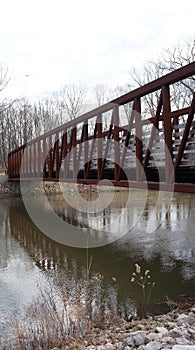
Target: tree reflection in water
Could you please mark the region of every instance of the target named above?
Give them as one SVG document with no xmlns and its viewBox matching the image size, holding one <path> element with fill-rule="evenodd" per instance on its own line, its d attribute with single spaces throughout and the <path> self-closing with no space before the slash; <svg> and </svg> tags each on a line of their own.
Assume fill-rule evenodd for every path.
<svg viewBox="0 0 195 350">
<path fill-rule="evenodd" d="M 137 291 L 130 283 L 129 277 L 133 270 L 135 261 L 146 269 L 150 269 L 156 285 L 153 295 L 154 299 L 165 296 L 174 297 L 180 294 L 193 294 L 195 262 L 194 257 L 194 225 L 195 217 L 194 212 L 195 196 L 186 194 L 174 194 L 169 209 L 163 201 L 153 217 L 160 224 L 155 231 L 145 233 L 147 221 L 153 211 L 155 203 L 155 192 L 149 192 L 143 215 L 132 229 L 121 239 L 111 244 L 97 248 L 89 249 L 89 253 L 93 258 L 91 273 L 92 278 L 97 282 L 97 274 L 104 276 L 98 283 L 90 285 L 91 298 L 96 306 L 97 299 L 107 300 L 107 307 L 116 312 L 121 304 L 123 312 L 129 313 L 129 309 L 133 308 L 134 303 L 138 298 Z M 54 282 L 57 286 L 64 280 L 68 280 L 73 292 L 78 284 L 82 281 L 86 281 L 86 250 L 64 246 L 53 241 L 43 234 L 32 224 L 19 200 L 9 202 L 9 220 L 11 232 L 39 268 L 52 276 Z M 73 209 L 56 196 L 50 198 L 53 207 L 60 217 L 75 225 L 82 227 L 97 227 L 109 222 L 117 215 L 121 214 L 117 229 L 122 229 L 133 216 L 139 215 L 139 205 L 133 209 L 129 215 L 126 205 L 126 198 L 127 194 L 123 191 L 116 194 L 115 199 L 111 205 L 103 210 L 101 214 L 93 215 L 82 213 Z M 82 296 L 86 295 L 86 284 L 82 285 L 81 292 Z M 117 280 L 113 283 L 113 275 Z M 99 296 L 96 295 L 99 290 Z"/>
</svg>

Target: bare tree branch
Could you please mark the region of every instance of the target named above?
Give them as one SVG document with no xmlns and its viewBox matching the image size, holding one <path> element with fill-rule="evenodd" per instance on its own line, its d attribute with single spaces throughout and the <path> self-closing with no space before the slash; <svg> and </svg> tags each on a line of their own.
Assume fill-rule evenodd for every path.
<svg viewBox="0 0 195 350">
<path fill-rule="evenodd" d="M 156 61 L 148 61 L 143 68 L 142 72 L 138 72 L 134 67 L 130 72 L 131 80 L 136 83 L 138 87 L 143 85 L 166 74 L 171 72 L 192 62 L 194 62 L 195 56 L 195 41 L 193 37 L 188 40 L 178 44 L 177 46 L 164 50 L 160 58 Z M 171 99 L 172 107 L 182 108 L 190 104 L 192 93 L 195 89 L 195 77 L 191 77 L 173 85 L 171 88 Z M 152 116 L 154 117 L 155 112 L 159 98 L 159 94 L 160 93 L 156 92 L 144 97 L 145 109 L 142 113 L 146 115 L 147 117 Z"/>
</svg>

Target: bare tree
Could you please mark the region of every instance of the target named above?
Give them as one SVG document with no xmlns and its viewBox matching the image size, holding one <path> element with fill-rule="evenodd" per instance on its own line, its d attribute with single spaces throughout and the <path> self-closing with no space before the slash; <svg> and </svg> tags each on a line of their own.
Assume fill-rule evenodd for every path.
<svg viewBox="0 0 195 350">
<path fill-rule="evenodd" d="M 121 121 L 123 125 L 127 123 L 129 123 L 131 116 L 132 112 L 133 102 L 129 102 L 122 106 L 121 119 Z M 113 91 L 113 98 L 115 98 L 120 97 L 120 96 L 125 94 L 131 91 L 132 85 L 128 84 L 124 85 L 126 86 L 117 86 Z"/>
<path fill-rule="evenodd" d="M 161 57 L 155 61 L 148 61 L 144 66 L 142 71 L 138 72 L 135 68 L 130 71 L 131 81 L 135 82 L 138 87 L 143 85 L 151 81 L 159 78 L 164 75 L 188 64 L 194 62 L 195 56 L 195 40 L 191 38 L 187 40 L 180 43 L 174 47 L 165 49 L 162 53 Z M 174 84 L 171 88 L 171 100 L 172 108 L 182 108 L 188 105 L 191 100 L 192 93 L 195 88 L 195 77 L 191 77 L 180 82 Z M 157 105 L 157 102 L 159 98 L 159 91 L 157 91 L 148 95 L 144 98 L 145 106 L 145 110 L 142 112 L 147 116 L 154 116 Z"/>
<path fill-rule="evenodd" d="M 73 120 L 85 111 L 86 95 L 86 91 L 84 87 L 79 83 L 78 84 L 74 83 L 70 84 L 68 84 L 64 85 L 60 91 L 56 93 L 53 94 L 53 100 L 55 101 L 55 105 L 58 115 L 61 124 L 70 120 Z"/>
<path fill-rule="evenodd" d="M 38 103 L 33 105 L 33 110 L 34 128 L 35 136 L 39 136 L 39 135 L 49 131 L 63 123 L 59 117 L 58 109 L 56 105 L 56 101 L 53 97 L 49 97 L 38 101 Z"/>
<path fill-rule="evenodd" d="M 4 122 L 3 114 L 2 114 L 5 109 L 7 105 L 5 101 L 1 101 L 0 104 L 0 164 L 1 166 L 5 164 L 6 156 L 6 146 L 4 140 L 5 137 Z M 10 80 L 10 78 L 8 74 L 8 68 L 7 68 L 0 63 L 0 92 L 1 92 L 5 89 L 8 84 Z"/>
<path fill-rule="evenodd" d="M 0 63 L 0 92 L 5 89 L 5 88 L 8 84 L 10 80 L 10 78 L 8 74 L 8 68 L 7 68 Z"/>
<path fill-rule="evenodd" d="M 111 98 L 112 92 L 111 94 L 111 89 L 105 84 L 96 84 L 94 88 L 95 99 L 95 103 L 96 101 L 98 107 L 108 102 Z"/>
</svg>

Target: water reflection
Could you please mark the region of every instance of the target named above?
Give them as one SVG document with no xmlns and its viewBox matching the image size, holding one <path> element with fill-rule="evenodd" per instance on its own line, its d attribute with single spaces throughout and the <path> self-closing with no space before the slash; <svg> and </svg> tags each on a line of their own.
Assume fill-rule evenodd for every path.
<svg viewBox="0 0 195 350">
<path fill-rule="evenodd" d="M 86 245 L 91 248 L 106 245 L 118 239 L 123 236 L 135 225 L 139 218 L 143 214 L 146 198 L 145 191 L 138 191 L 124 192 L 127 194 L 125 204 L 121 203 L 123 207 L 118 206 L 119 201 L 117 200 L 117 196 L 111 192 L 102 191 L 99 195 L 102 200 L 94 201 L 83 200 L 79 193 L 66 193 L 66 202 L 61 195 L 59 208 L 61 209 L 56 208 L 56 204 L 54 200 L 48 201 L 47 197 L 35 198 L 29 198 L 26 194 L 23 198 L 27 210 L 37 227 L 49 237 L 58 242 L 73 247 L 86 248 Z M 114 197 L 112 202 L 106 200 L 107 198 Z M 68 203 L 72 203 L 71 207 Z M 80 207 L 80 202 L 82 203 Z"/>
<path fill-rule="evenodd" d="M 125 236 L 113 243 L 102 247 L 89 249 L 89 256 L 93 256 L 91 272 L 94 277 L 97 272 L 105 276 L 101 283 L 104 287 L 104 294 L 98 297 L 107 298 L 110 307 L 115 310 L 120 302 L 127 313 L 133 302 L 139 298 L 138 291 L 130 282 L 130 276 L 134 268 L 134 263 L 138 263 L 145 269 L 150 269 L 152 278 L 157 283 L 152 298 L 166 296 L 172 297 L 182 294 L 193 294 L 195 282 L 195 261 L 194 257 L 195 235 L 194 229 L 195 219 L 195 196 L 188 194 L 174 194 L 168 208 L 165 200 L 159 201 L 159 207 L 154 209 L 157 193 L 149 192 L 142 216 L 139 211 L 142 207 L 140 190 L 134 193 L 137 198 L 137 205 L 129 209 L 126 205 L 128 194 L 124 191 L 116 193 L 113 202 L 100 214 L 82 213 L 72 208 L 58 196 L 50 197 L 50 203 L 61 218 L 81 227 L 92 227 L 96 230 L 99 225 L 110 224 L 117 216 L 118 224 L 116 231 L 121 230 L 134 220 L 136 224 Z M 71 248 L 57 243 L 46 236 L 36 228 L 28 216 L 21 199 L 0 200 L 1 240 L 0 251 L 0 306 L 2 315 L 8 320 L 14 308 L 22 309 L 25 303 L 29 303 L 37 292 L 36 283 L 41 278 L 44 282 L 44 275 L 49 273 L 57 286 L 64 280 L 68 280 L 72 290 L 76 289 L 80 280 L 86 278 L 86 249 Z M 158 227 L 153 231 L 145 231 L 149 220 Z M 97 287 L 94 291 L 94 300 L 98 298 L 96 294 Z M 112 277 L 117 278 L 114 283 Z M 46 205 L 45 210 L 49 210 Z"/>
<path fill-rule="evenodd" d="M 7 200 L 0 200 L 0 337 L 4 332 L 8 332 L 13 316 L 16 311 L 22 314 L 25 306 L 31 305 L 30 304 L 37 293 L 36 285 L 38 280 L 39 280 L 40 270 L 34 266 L 33 261 L 31 261 L 25 248 L 26 246 L 26 241 L 24 238 L 22 246 L 19 244 L 18 240 L 13 237 L 12 230 L 13 228 L 10 221 L 10 208 L 15 205 L 15 201 Z"/>
<path fill-rule="evenodd" d="M 59 216 L 73 224 L 82 226 L 93 227 L 97 225 L 103 225 L 104 222 L 109 223 L 117 216 L 118 220 L 118 225 L 116 230 L 123 230 L 124 225 L 128 225 L 132 220 L 136 220 L 136 226 L 131 229 L 123 238 L 105 247 L 89 249 L 93 257 L 93 267 L 96 271 L 104 274 L 108 272 L 110 279 L 115 274 L 115 270 L 112 263 L 116 261 L 120 267 L 121 261 L 123 266 L 120 275 L 127 279 L 128 272 L 133 264 L 138 261 L 147 265 L 154 271 L 179 274 L 180 284 L 184 281 L 190 281 L 194 279 L 195 268 L 194 249 L 195 237 L 194 233 L 195 215 L 195 196 L 186 194 L 174 194 L 169 208 L 166 207 L 166 201 L 162 199 L 161 207 L 157 208 L 154 214 L 154 208 L 156 201 L 155 192 L 150 192 L 148 197 L 143 215 L 140 216 L 139 210 L 140 192 L 137 192 L 138 202 L 137 206 L 129 211 L 126 205 L 127 197 L 127 193 L 124 191 L 116 194 L 115 198 L 111 205 L 105 209 L 102 214 L 93 215 L 77 211 L 62 201 L 61 197 L 55 196 L 50 199 L 53 207 Z M 63 268 L 71 270 L 70 262 L 75 261 L 80 265 L 85 266 L 85 250 L 67 247 L 60 245 L 49 239 L 38 230 L 26 217 L 25 209 L 21 213 L 21 205 L 19 206 L 20 212 L 20 216 L 15 206 L 10 206 L 10 222 L 12 234 L 21 242 L 22 246 L 27 247 L 28 252 L 36 262 L 36 265 L 45 270 Z M 152 215 L 152 221 L 156 220 L 157 229 L 152 232 L 146 232 L 146 228 L 148 220 Z M 156 273 L 156 279 L 158 279 L 158 273 Z M 158 263 L 156 267 L 156 260 Z"/>
</svg>

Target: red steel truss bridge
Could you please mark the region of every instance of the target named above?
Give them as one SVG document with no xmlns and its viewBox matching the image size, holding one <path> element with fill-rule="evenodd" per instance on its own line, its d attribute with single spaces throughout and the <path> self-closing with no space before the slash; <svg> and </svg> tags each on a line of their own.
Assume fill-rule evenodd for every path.
<svg viewBox="0 0 195 350">
<path fill-rule="evenodd" d="M 115 186 L 168 190 L 174 187 L 174 191 L 195 193 L 195 94 L 193 90 L 195 67 L 195 61 L 143 86 L 127 93 L 60 126 L 32 140 L 9 153 L 8 158 L 8 169 L 9 181 L 32 181 L 36 180 L 47 181 L 58 181 L 73 182 L 85 184 L 98 184 L 100 180 L 107 179 Z M 187 95 L 182 94 L 182 88 L 191 81 L 192 83 Z M 181 89 L 180 99 L 176 107 L 174 97 L 179 88 Z M 154 101 L 152 108 L 148 109 L 146 101 L 150 99 Z"/>
</svg>

